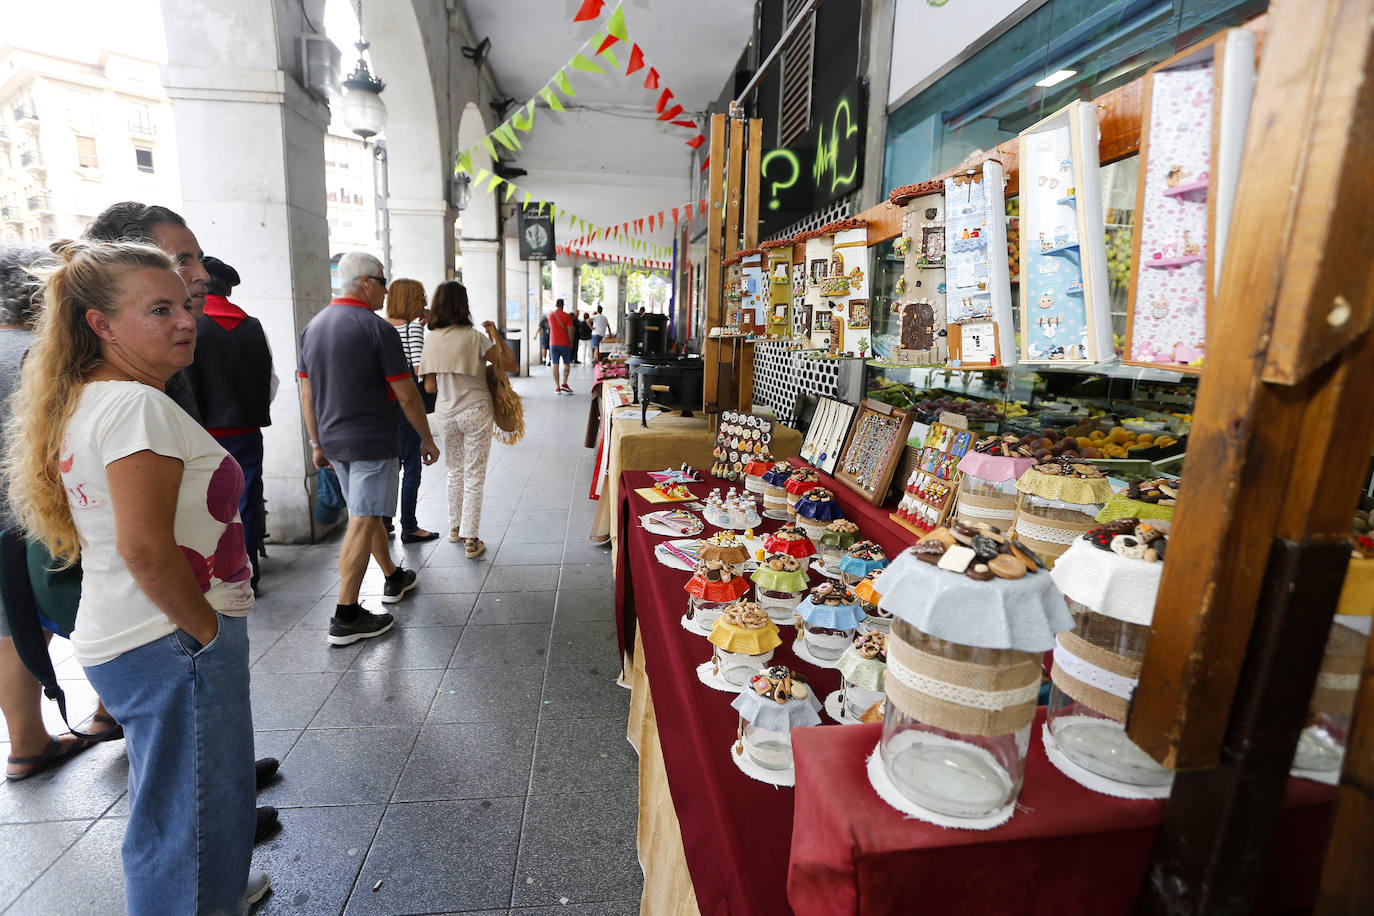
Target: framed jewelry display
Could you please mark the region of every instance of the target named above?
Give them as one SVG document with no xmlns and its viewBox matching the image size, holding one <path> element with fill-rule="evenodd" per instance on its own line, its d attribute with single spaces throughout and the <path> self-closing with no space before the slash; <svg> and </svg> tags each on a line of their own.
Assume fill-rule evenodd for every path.
<svg viewBox="0 0 1374 916">
<path fill-rule="evenodd" d="M 1010 295 L 1002 164 L 996 160 L 987 160 L 980 169 L 945 179 L 945 238 L 944 303 L 949 367 L 970 370 L 1008 366 L 1017 362 Z"/>
<path fill-rule="evenodd" d="M 771 454 L 770 449 L 774 422 L 771 418 L 728 410 L 720 412 L 713 453 L 712 475 L 728 480 L 742 480 L 744 466 L 760 455 Z"/>
<path fill-rule="evenodd" d="M 1019 140 L 1022 279 L 1020 285 L 1022 363 L 1080 365 L 1094 364 L 1114 357 L 1100 191 L 1097 117 L 1094 105 L 1079 100 L 1022 132 Z"/>
<path fill-rule="evenodd" d="M 908 433 L 914 418 L 912 414 L 873 399 L 865 399 L 855 418 L 852 431 L 833 476 L 876 506 L 883 502 L 904 450 Z"/>
<path fill-rule="evenodd" d="M 832 399 L 821 397 L 818 401 L 799 456 L 823 473 L 833 474 L 838 463 L 843 445 L 856 409 L 853 405 Z"/>
<path fill-rule="evenodd" d="M 1254 80 L 1256 35 L 1243 29 L 1232 29 L 1157 65 L 1144 76 L 1142 127 L 1133 240 L 1133 281 L 1129 290 L 1123 362 L 1187 372 L 1201 371 L 1205 352 L 1206 319 L 1219 277 L 1245 137 Z"/>
<path fill-rule="evenodd" d="M 923 534 L 944 523 L 953 507 L 960 477 L 958 466 L 960 460 L 972 445 L 974 433 L 938 422 L 929 424 L 916 465 L 906 483 L 905 492 L 896 512 L 890 515 L 891 519 L 911 531 Z"/>
</svg>

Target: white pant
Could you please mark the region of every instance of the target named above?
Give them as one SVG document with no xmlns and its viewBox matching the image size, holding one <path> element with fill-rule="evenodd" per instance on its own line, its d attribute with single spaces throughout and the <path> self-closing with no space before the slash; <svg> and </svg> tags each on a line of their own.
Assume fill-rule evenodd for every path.
<svg viewBox="0 0 1374 916">
<path fill-rule="evenodd" d="M 457 528 L 461 538 L 474 538 L 478 536 L 485 478 L 492 437 L 493 414 L 489 404 L 477 404 L 462 409 L 450 416 L 440 419 L 441 446 L 446 458 L 450 528 Z"/>
</svg>

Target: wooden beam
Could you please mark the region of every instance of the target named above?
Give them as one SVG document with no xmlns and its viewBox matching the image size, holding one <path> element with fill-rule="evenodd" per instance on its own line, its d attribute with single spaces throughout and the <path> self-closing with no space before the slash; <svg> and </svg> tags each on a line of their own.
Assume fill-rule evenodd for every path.
<svg viewBox="0 0 1374 916">
<path fill-rule="evenodd" d="M 710 330 L 721 326 L 724 322 L 722 247 L 723 241 L 722 232 L 725 202 L 723 192 L 727 127 L 725 114 L 712 114 L 710 122 L 710 148 L 707 186 L 708 204 L 707 252 L 705 262 L 705 316 L 704 327 L 707 337 L 703 344 L 703 407 L 707 413 L 719 411 L 718 389 L 719 385 L 718 360 L 719 340 L 709 337 Z"/>
<path fill-rule="evenodd" d="M 729 125 L 728 156 L 728 165 L 725 177 L 725 199 L 726 203 L 723 252 L 724 257 L 731 257 L 739 250 L 741 213 L 742 207 L 742 174 L 744 158 L 745 128 L 743 121 L 731 119 Z"/>
<path fill-rule="evenodd" d="M 746 153 L 746 169 L 743 176 L 744 204 L 743 223 L 743 247 L 747 249 L 758 247 L 759 225 L 759 196 L 761 177 L 762 139 L 763 122 L 759 119 L 749 119 L 748 124 L 748 145 Z"/>
<path fill-rule="evenodd" d="M 1374 182 L 1323 210 L 1302 205 L 1305 178 L 1322 169 L 1366 169 L 1355 160 L 1332 157 L 1360 111 L 1351 92 L 1321 95 L 1322 86 L 1358 85 L 1364 98 L 1374 89 L 1363 77 L 1367 54 L 1350 54 L 1349 42 L 1368 50 L 1370 21 L 1355 6 L 1374 14 L 1374 0 L 1281 0 L 1270 11 L 1285 40 L 1284 53 L 1269 55 L 1260 70 L 1247 139 L 1247 168 L 1239 184 L 1228 253 L 1210 326 L 1207 370 L 1199 389 L 1184 476 L 1189 483 L 1180 502 L 1171 550 L 1190 561 L 1165 565 L 1149 644 L 1127 728 L 1132 739 L 1156 759 L 1176 769 L 1205 768 L 1217 763 L 1274 536 L 1305 543 L 1343 537 L 1370 451 L 1369 433 L 1374 427 L 1374 359 L 1352 360 L 1348 351 L 1338 367 L 1290 387 L 1265 384 L 1263 373 L 1277 327 L 1296 330 L 1295 311 L 1310 321 L 1326 321 L 1321 304 L 1278 298 L 1292 269 L 1294 254 L 1367 223 L 1374 200 Z M 1320 280 L 1306 288 L 1365 288 L 1374 235 L 1364 234 L 1360 259 L 1322 262 Z M 1335 98 L 1347 99 L 1344 114 L 1332 107 Z M 1294 104 L 1294 98 L 1319 99 L 1319 104 Z"/>
</svg>

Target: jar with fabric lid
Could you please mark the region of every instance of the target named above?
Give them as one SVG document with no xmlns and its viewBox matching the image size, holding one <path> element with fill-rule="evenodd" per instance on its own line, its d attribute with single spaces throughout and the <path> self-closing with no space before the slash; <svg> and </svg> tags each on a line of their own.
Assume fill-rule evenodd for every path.
<svg viewBox="0 0 1374 916">
<path fill-rule="evenodd" d="M 831 521 L 821 533 L 818 543 L 822 569 L 827 575 L 838 576 L 838 565 L 850 546 L 860 539 L 859 526 L 851 520 L 841 518 Z"/>
<path fill-rule="evenodd" d="M 1168 540 L 1149 523 L 1125 517 L 1094 529 L 1070 545 L 1050 574 L 1070 601 L 1075 620 L 1074 630 L 1057 635 L 1051 674 L 1052 686 L 1048 708 L 1046 749 L 1052 763 L 1090 788 L 1114 794 L 1109 788 L 1085 780 L 1059 760 L 1058 754 L 1092 774 L 1114 782 L 1137 787 L 1168 787 L 1174 775 L 1131 741 L 1125 732 L 1126 713 L 1137 682 L 1148 638 Z"/>
<path fill-rule="evenodd" d="M 730 531 L 719 531 L 698 542 L 698 554 L 703 562 L 722 562 L 736 575 L 742 575 L 745 563 L 750 559 L 750 552 L 743 542 Z"/>
<path fill-rule="evenodd" d="M 846 585 L 853 586 L 871 573 L 886 568 L 890 563 L 883 549 L 875 542 L 867 540 L 853 542 L 837 565 L 841 582 Z"/>
<path fill-rule="evenodd" d="M 853 590 L 865 614 L 864 620 L 860 622 L 859 629 L 860 634 L 890 632 L 892 617 L 891 613 L 879 607 L 882 595 L 877 582 L 883 571 L 879 569 L 871 572 L 856 584 Z"/>
<path fill-rule="evenodd" d="M 728 606 L 715 621 L 708 638 L 714 647 L 713 656 L 715 672 L 729 684 L 735 686 L 743 685 L 753 673 L 770 661 L 774 651 L 781 643 L 778 627 L 756 603 L 740 601 Z"/>
<path fill-rule="evenodd" d="M 1024 471 L 1015 483 L 1019 495 L 1013 528 L 1021 540 L 1040 555 L 1051 568 L 1074 540 L 1097 525 L 1096 517 L 1113 494 L 1113 490 L 1100 469 L 1084 462 L 1065 459 L 1050 459 Z"/>
<path fill-rule="evenodd" d="M 763 476 L 773 469 L 774 463 L 772 457 L 765 451 L 746 463 L 743 470 L 745 477 L 745 489 L 750 492 L 761 496 L 765 493 L 766 487 Z"/>
<path fill-rule="evenodd" d="M 1127 488 L 1108 499 L 1096 517 L 1098 523 L 1105 523 L 1121 518 L 1133 517 L 1149 523 L 1166 534 L 1170 531 L 1181 482 L 1176 478 L 1160 477 L 1132 481 Z"/>
<path fill-rule="evenodd" d="M 784 487 L 787 494 L 787 502 L 789 514 L 795 515 L 797 503 L 805 493 L 819 484 L 819 474 L 814 468 L 807 466 L 793 468 Z"/>
<path fill-rule="evenodd" d="M 836 660 L 851 643 L 859 624 L 865 616 L 852 590 L 832 582 L 825 582 L 811 589 L 796 609 L 800 620 L 801 656 L 824 665 Z"/>
<path fill-rule="evenodd" d="M 701 561 L 684 587 L 689 595 L 686 619 L 701 636 L 708 633 L 725 608 L 742 598 L 749 590 L 749 580 L 737 574 L 723 560 Z"/>
<path fill-rule="evenodd" d="M 1016 437 L 1010 436 L 991 436 L 978 440 L 959 462 L 958 469 L 960 475 L 955 508 L 955 518 L 968 524 L 985 523 L 1005 530 L 1010 528 L 1015 516 L 1017 498 L 1016 481 L 1028 469 L 1037 463 L 1028 448 L 1020 444 Z"/>
<path fill-rule="evenodd" d="M 737 737 L 733 752 L 736 756 L 745 755 L 754 763 L 766 770 L 785 771 L 794 768 L 791 735 L 792 728 L 813 726 L 820 723 L 819 703 L 805 678 L 782 665 L 757 669 L 742 685 L 738 695 L 731 705 L 739 714 Z"/>
<path fill-rule="evenodd" d="M 790 518 L 791 513 L 788 507 L 786 485 L 794 468 L 789 462 L 781 461 L 773 464 L 769 470 L 762 475 L 762 481 L 764 485 L 763 496 L 763 516 L 782 521 Z"/>
<path fill-rule="evenodd" d="M 1025 545 L 991 527 L 959 526 L 959 537 L 942 525 L 895 559 L 882 575 L 880 607 L 894 615 L 887 646 L 885 685 L 888 700 L 880 745 L 882 785 L 870 768 L 870 778 L 881 797 L 908 814 L 952 826 L 993 826 L 1010 818 L 1024 778 L 1025 761 L 1041 683 L 1041 655 L 1054 645 L 1054 635 L 1074 624 L 1064 599 L 1036 557 Z"/>
<path fill-rule="evenodd" d="M 845 513 L 832 491 L 822 487 L 813 487 L 801 495 L 794 508 L 796 524 L 804 531 L 813 542 L 821 538 L 831 522 L 844 517 Z"/>
<path fill-rule="evenodd" d="M 1309 706 L 1308 721 L 1300 734 L 1292 765 L 1295 772 L 1333 773 L 1341 768 L 1349 735 L 1350 721 L 1355 705 L 1368 637 L 1363 633 L 1338 621 L 1332 625 Z"/>
<path fill-rule="evenodd" d="M 843 678 L 840 694 L 841 721 L 858 723 L 866 711 L 885 697 L 885 675 L 887 656 L 887 633 L 867 633 L 857 635 L 852 645 L 839 657 L 837 667 Z"/>
<path fill-rule="evenodd" d="M 775 623 L 792 624 L 794 611 L 808 589 L 809 578 L 805 570 L 807 559 L 778 552 L 767 554 L 756 570 L 751 574 L 757 602 Z"/>
</svg>

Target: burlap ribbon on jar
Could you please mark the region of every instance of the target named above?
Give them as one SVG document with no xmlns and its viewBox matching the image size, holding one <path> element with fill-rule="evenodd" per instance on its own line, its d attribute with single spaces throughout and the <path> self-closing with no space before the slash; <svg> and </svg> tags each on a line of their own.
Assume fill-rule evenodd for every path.
<svg viewBox="0 0 1374 916">
<path fill-rule="evenodd" d="M 1366 637 L 1358 631 L 1340 624 L 1334 624 L 1328 639 L 1310 706 L 1313 711 L 1330 715 L 1347 716 L 1352 713 L 1359 684 L 1365 650 Z"/>
<path fill-rule="evenodd" d="M 958 496 L 956 510 L 958 519 L 970 523 L 987 523 L 1002 529 L 1009 527 L 1008 523 L 1015 517 L 1017 504 L 1016 497 L 1009 495 L 1001 497 L 990 497 L 961 492 Z"/>
<path fill-rule="evenodd" d="M 1091 515 L 1076 513 L 1083 520 L 1052 518 L 1036 513 L 1023 496 L 1018 502 L 1015 517 L 1014 529 L 1019 539 L 1040 556 L 1052 568 L 1054 560 L 1066 552 L 1071 544 L 1084 533 L 1099 526 Z"/>
<path fill-rule="evenodd" d="M 1075 701 L 1124 724 L 1130 700 L 1139 678 L 1141 663 L 1091 642 L 1071 630 L 1057 635 L 1051 678 L 1056 687 Z"/>
<path fill-rule="evenodd" d="M 1002 652 L 1004 664 L 981 664 L 951 659 L 907 642 L 894 634 L 889 637 L 886 688 L 889 700 L 902 712 L 932 726 L 961 734 L 993 737 L 1011 733 L 1029 725 L 1033 721 L 1042 671 L 1034 654 L 1009 651 Z"/>
</svg>

